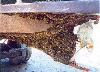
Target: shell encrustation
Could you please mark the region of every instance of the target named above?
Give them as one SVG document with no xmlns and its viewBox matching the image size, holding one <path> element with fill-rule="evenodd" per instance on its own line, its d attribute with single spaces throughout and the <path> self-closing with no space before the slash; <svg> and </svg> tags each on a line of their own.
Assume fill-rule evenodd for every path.
<svg viewBox="0 0 100 72">
<path fill-rule="evenodd" d="M 34 33 L 14 33 L 16 32 L 2 33 L 2 31 L 0 35 L 1 39 L 9 39 L 18 41 L 23 44 L 26 44 L 27 46 L 31 46 L 43 51 L 44 52 L 49 55 L 56 61 L 58 61 L 65 64 L 69 64 L 69 60 L 71 59 L 75 52 L 76 48 L 75 49 L 76 45 L 77 35 L 76 36 L 73 32 L 75 26 L 80 25 L 84 23 L 89 21 L 91 19 L 96 20 L 97 18 L 97 16 L 95 15 L 84 15 L 69 13 L 70 14 L 66 13 L 57 14 L 49 13 L 18 13 L 14 14 L 7 14 L 5 15 L 10 15 L 10 16 L 14 15 L 18 15 L 23 18 L 34 19 L 41 20 L 45 20 L 46 22 L 46 24 L 52 24 L 52 26 L 45 31 L 38 32 Z"/>
</svg>

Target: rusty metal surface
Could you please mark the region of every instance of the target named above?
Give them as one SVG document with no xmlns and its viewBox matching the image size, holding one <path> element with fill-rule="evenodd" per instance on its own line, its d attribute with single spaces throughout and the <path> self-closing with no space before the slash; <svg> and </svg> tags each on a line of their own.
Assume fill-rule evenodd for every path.
<svg viewBox="0 0 100 72">
<path fill-rule="evenodd" d="M 0 32 L 14 32 L 27 33 L 33 33 L 37 32 L 46 31 L 48 27 L 49 29 L 50 25 L 45 23 L 44 21 L 32 20 L 26 18 L 22 18 L 17 15 L 10 16 L 8 15 L 1 14 L 1 19 L 0 28 Z"/>
<path fill-rule="evenodd" d="M 28 3 L 15 4 L 1 5 L 1 13 L 20 13 L 25 12 L 23 13 L 28 12 L 51 12 L 56 13 L 54 12 L 58 13 L 56 12 L 60 13 L 58 12 L 62 13 L 60 12 L 69 13 L 99 13 L 100 12 L 100 8 L 99 10 L 100 6 L 99 6 L 100 2 L 98 1 L 63 1 L 59 2 L 60 1 L 56 2 L 42 2 Z"/>
</svg>

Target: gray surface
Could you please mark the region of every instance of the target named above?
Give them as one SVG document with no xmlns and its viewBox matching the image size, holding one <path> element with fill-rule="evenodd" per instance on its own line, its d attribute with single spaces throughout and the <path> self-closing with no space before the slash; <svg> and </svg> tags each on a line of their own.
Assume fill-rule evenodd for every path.
<svg viewBox="0 0 100 72">
<path fill-rule="evenodd" d="M 1 5 L 1 13 L 14 13 L 29 12 L 49 12 L 58 13 L 56 12 L 60 13 L 58 12 L 62 13 L 60 12 L 69 13 L 99 13 L 100 10 L 99 9 L 100 6 L 98 5 L 100 4 L 99 1 L 63 1 L 59 2 L 60 1 L 56 2 L 42 2 L 28 3 L 14 4 L 5 5 Z"/>
<path fill-rule="evenodd" d="M 63 63 L 56 62 L 49 56 L 41 51 L 34 48 L 32 48 L 32 55 L 28 62 L 26 63 L 25 63 L 18 65 L 12 65 L 9 61 L 8 59 L 2 59 L 1 62 L 1 72 L 84 72 L 84 71 L 77 69 L 67 65 L 61 64 Z M 99 72 L 100 70 L 97 69 L 89 66 L 79 65 L 81 66 L 89 68 L 91 71 L 89 72 Z"/>
</svg>

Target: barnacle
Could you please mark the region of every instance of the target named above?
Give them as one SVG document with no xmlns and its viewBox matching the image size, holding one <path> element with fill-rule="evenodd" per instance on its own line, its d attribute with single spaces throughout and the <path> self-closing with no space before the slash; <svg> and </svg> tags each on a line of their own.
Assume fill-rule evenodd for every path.
<svg viewBox="0 0 100 72">
<path fill-rule="evenodd" d="M 76 49 L 75 46 L 76 48 L 76 40 L 78 39 L 76 35 L 73 32 L 75 26 L 80 25 L 84 23 L 89 21 L 89 19 L 93 19 L 96 20 L 97 18 L 97 16 L 95 15 L 82 15 L 71 13 L 68 14 L 68 13 L 55 14 L 51 13 L 15 13 L 18 15 L 23 18 L 34 19 L 41 20 L 45 20 L 47 24 L 52 24 L 52 26 L 45 31 L 38 32 L 34 33 L 13 33 L 15 32 L 9 33 L 2 33 L 2 31 L 0 35 L 1 39 L 6 38 L 6 39 L 10 39 L 18 41 L 23 44 L 27 44 L 25 45 L 30 46 L 37 48 L 41 50 L 52 57 L 56 61 L 58 61 L 65 64 L 69 64 L 69 61 L 74 54 Z M 11 16 L 16 14 L 9 14 L 7 14 Z"/>
</svg>

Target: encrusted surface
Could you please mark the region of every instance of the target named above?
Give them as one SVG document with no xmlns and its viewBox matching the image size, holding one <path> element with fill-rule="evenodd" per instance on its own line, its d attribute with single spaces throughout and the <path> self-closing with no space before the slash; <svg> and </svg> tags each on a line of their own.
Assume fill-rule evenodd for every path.
<svg viewBox="0 0 100 72">
<path fill-rule="evenodd" d="M 57 13 L 59 14 L 51 13 L 33 13 L 29 12 L 31 13 L 8 13 L 6 14 L 12 16 L 13 15 L 18 15 L 23 18 L 33 19 L 40 20 L 38 21 L 42 20 L 46 21 L 47 24 L 58 24 L 67 26 L 74 25 L 74 26 L 81 25 L 81 24 L 86 22 L 90 20 L 88 19 L 96 20 L 98 16 L 96 15 L 90 15 L 92 14 L 88 15 L 86 14 L 82 14 L 68 13 Z M 5 13 L 3 13 L 5 14 L 7 13 Z"/>
<path fill-rule="evenodd" d="M 33 13 L 35 14 L 31 13 L 26 13 L 22 14 L 22 13 L 17 15 L 21 16 L 19 17 L 27 18 L 31 19 L 44 20 L 48 23 L 46 24 L 53 24 L 49 29 L 48 27 L 47 31 L 38 32 L 34 33 L 1 33 L 0 36 L 2 40 L 3 38 L 15 40 L 21 42 L 22 44 L 26 44 L 27 46 L 31 46 L 37 48 L 41 50 L 47 54 L 54 58 L 55 61 L 58 61 L 65 64 L 69 64 L 69 61 L 74 54 L 75 53 L 75 49 L 77 37 L 73 32 L 74 27 L 81 24 L 86 22 L 90 20 L 88 19 L 95 19 L 96 21 L 97 17 L 97 16 L 90 15 L 86 15 L 70 14 L 60 14 L 44 13 Z M 12 15 L 14 14 L 10 14 L 8 15 Z"/>
</svg>

